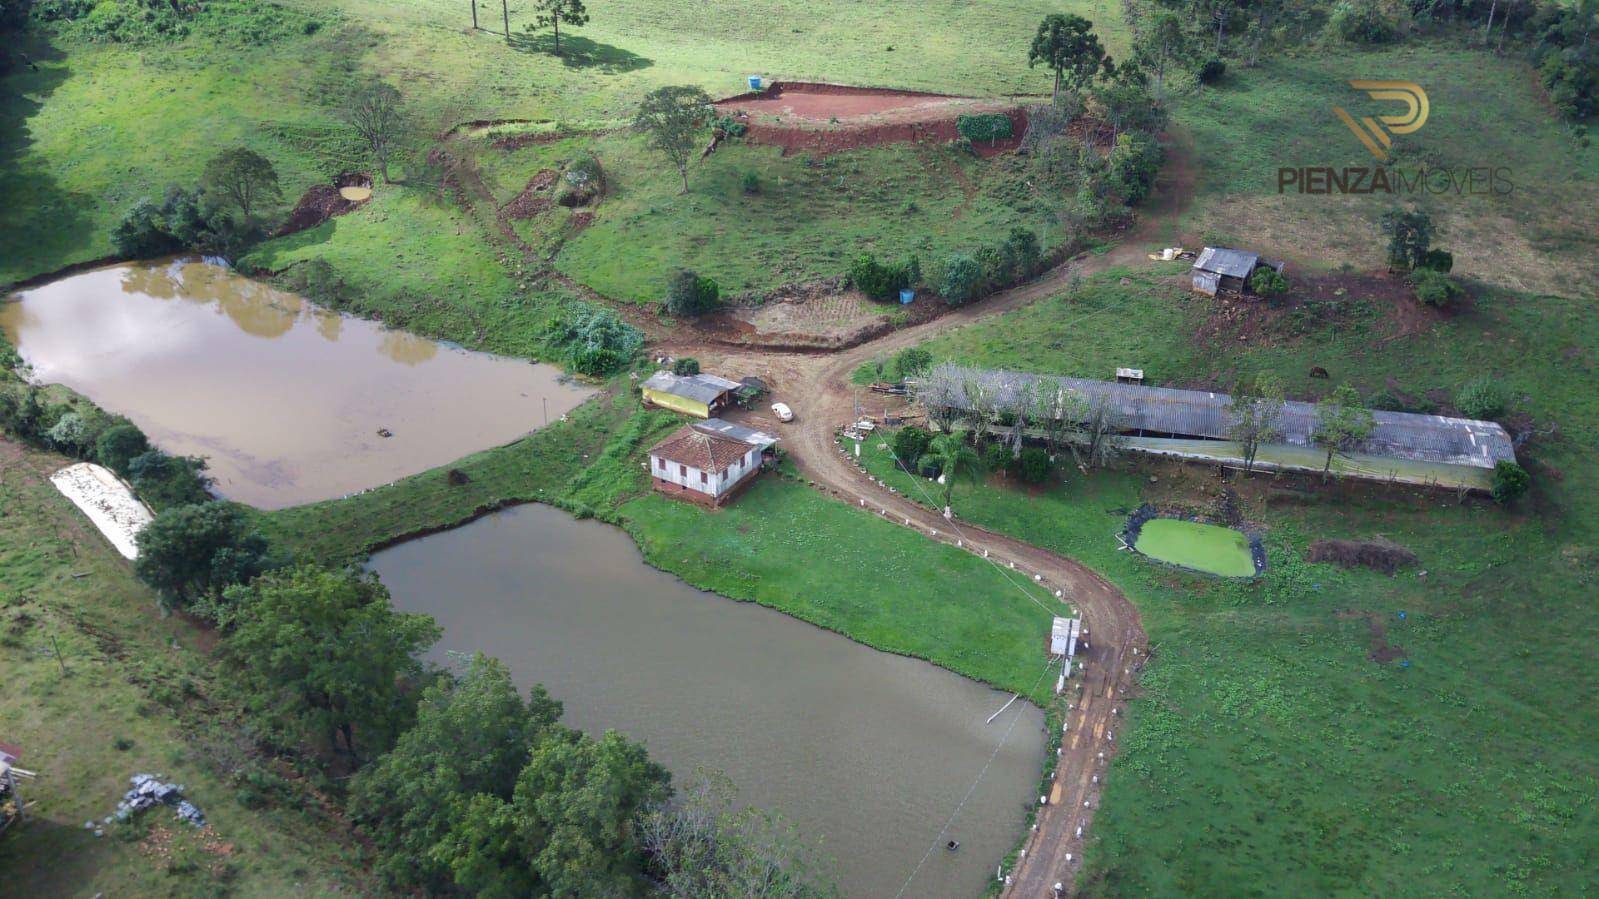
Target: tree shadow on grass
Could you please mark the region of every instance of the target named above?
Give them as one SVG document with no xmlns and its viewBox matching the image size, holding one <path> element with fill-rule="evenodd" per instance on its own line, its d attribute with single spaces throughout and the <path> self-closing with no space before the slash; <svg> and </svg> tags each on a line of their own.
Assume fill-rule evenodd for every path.
<svg viewBox="0 0 1599 899">
<path fill-rule="evenodd" d="M 22 38 L 23 46 L 33 66 L 14 58 L 9 72 L 0 78 L 0 196 L 6 199 L 0 203 L 0 286 L 85 260 L 93 243 L 92 225 L 83 211 L 91 207 L 95 199 L 64 186 L 51 170 L 50 162 L 30 154 L 36 136 L 31 121 L 41 110 L 45 100 L 70 74 L 63 55 L 47 41 Z"/>
<path fill-rule="evenodd" d="M 635 71 L 652 66 L 654 61 L 622 48 L 596 42 L 580 36 L 563 34 L 560 43 L 560 55 L 555 54 L 555 41 L 552 33 L 530 34 L 511 34 L 509 41 L 511 47 L 521 52 L 556 56 L 567 68 L 592 68 L 606 74 L 615 74 Z"/>
</svg>

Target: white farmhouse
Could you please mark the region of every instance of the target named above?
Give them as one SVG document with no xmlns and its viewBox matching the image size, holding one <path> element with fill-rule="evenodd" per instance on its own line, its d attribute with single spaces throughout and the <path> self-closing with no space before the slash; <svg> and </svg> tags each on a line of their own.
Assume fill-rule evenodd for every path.
<svg viewBox="0 0 1599 899">
<path fill-rule="evenodd" d="M 751 481 L 760 470 L 763 454 L 774 440 L 766 435 L 715 418 L 703 423 L 680 428 L 648 451 L 649 467 L 655 489 L 667 495 L 714 507 L 724 504 Z"/>
</svg>

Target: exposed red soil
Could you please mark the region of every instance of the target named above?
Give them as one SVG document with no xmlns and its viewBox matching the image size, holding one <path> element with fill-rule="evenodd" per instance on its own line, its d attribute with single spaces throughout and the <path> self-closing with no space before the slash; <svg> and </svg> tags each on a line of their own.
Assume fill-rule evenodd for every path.
<svg viewBox="0 0 1599 899">
<path fill-rule="evenodd" d="M 355 186 L 371 187 L 372 178 L 365 173 L 345 172 L 334 178 L 332 183 L 314 185 L 302 196 L 289 216 L 274 235 L 280 237 L 314 227 L 334 217 L 347 214 L 370 200 L 351 201 L 342 196 L 339 190 L 344 187 Z"/>
<path fill-rule="evenodd" d="M 1376 326 L 1378 339 L 1384 342 L 1425 332 L 1447 318 L 1447 313 L 1418 302 L 1410 285 L 1400 276 L 1378 273 L 1334 274 L 1307 276 L 1288 271 L 1292 289 L 1287 296 L 1269 301 L 1259 296 L 1224 294 L 1211 301 L 1210 313 L 1195 334 L 1195 340 L 1209 348 L 1224 349 L 1242 346 L 1272 346 L 1292 343 L 1315 325 L 1374 307 L 1380 316 Z"/>
<path fill-rule="evenodd" d="M 1359 610 L 1345 610 L 1337 613 L 1337 617 L 1343 619 L 1356 619 L 1363 618 L 1367 620 L 1370 634 L 1370 650 L 1367 659 L 1380 665 L 1405 658 L 1404 648 L 1388 643 L 1385 628 L 1378 613 Z"/>
<path fill-rule="evenodd" d="M 529 133 L 507 136 L 493 141 L 492 146 L 499 149 L 508 151 L 530 146 L 553 143 L 569 135 L 561 132 L 544 132 L 542 133 Z"/>
<path fill-rule="evenodd" d="M 1012 101 L 961 97 L 904 91 L 797 82 L 778 82 L 764 90 L 718 101 L 717 108 L 742 120 L 749 127 L 745 138 L 753 143 L 781 147 L 785 156 L 800 151 L 819 155 L 897 142 L 948 142 L 960 138 L 956 123 L 959 114 L 1004 113 L 1012 119 L 1013 138 L 975 146 L 980 155 L 989 156 L 1018 148 L 1027 123 L 1025 113 Z"/>
<path fill-rule="evenodd" d="M 545 169 L 534 175 L 521 193 L 502 208 L 501 212 L 504 216 L 514 219 L 527 219 L 536 216 L 551 205 L 550 189 L 558 180 L 558 173 L 551 169 Z"/>
</svg>

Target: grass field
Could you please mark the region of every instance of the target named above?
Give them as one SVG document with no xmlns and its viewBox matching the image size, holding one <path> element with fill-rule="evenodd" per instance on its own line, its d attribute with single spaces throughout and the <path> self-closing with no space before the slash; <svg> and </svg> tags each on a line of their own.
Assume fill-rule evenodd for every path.
<svg viewBox="0 0 1599 899">
<path fill-rule="evenodd" d="M 1231 577 L 1248 577 L 1256 574 L 1247 537 L 1234 529 L 1175 519 L 1155 519 L 1145 523 L 1140 530 L 1135 547 L 1142 553 L 1152 558 L 1193 570 Z"/>
<path fill-rule="evenodd" d="M 271 773 L 232 724 L 234 711 L 211 698 L 216 685 L 196 628 L 177 618 L 158 619 L 154 596 L 135 580 L 127 563 L 44 478 L 66 460 L 22 449 L 0 438 L 0 654 L 5 686 L 0 692 L 0 741 L 20 743 L 25 753 L 19 765 L 40 775 L 23 786 L 33 809 L 29 822 L 0 838 L 0 866 L 10 895 L 280 895 L 295 891 L 321 895 L 356 892 L 364 878 L 330 822 L 295 806 L 317 807 L 296 786 Z M 186 786 L 186 796 L 205 812 L 211 831 L 199 834 L 161 809 L 144 813 L 144 827 L 110 827 L 99 839 L 81 825 L 113 813 L 133 773 L 154 772 Z M 246 792 L 245 775 L 270 789 L 286 788 L 282 796 Z"/>
<path fill-rule="evenodd" d="M 175 45 L 138 47 L 92 44 L 37 33 L 26 38 L 26 49 L 40 71 L 21 70 L 0 80 L 0 192 L 11 198 L 0 212 L 0 285 L 112 253 L 109 231 L 131 204 L 174 183 L 191 183 L 211 153 L 234 142 L 249 145 L 275 162 L 290 203 L 308 186 L 356 161 L 336 111 L 353 86 L 375 76 L 402 87 L 415 130 L 405 158 L 425 152 L 431 136 L 461 121 L 512 118 L 559 121 L 576 128 L 622 125 L 643 93 L 662 84 L 695 83 L 717 97 L 741 92 L 748 74 L 979 94 L 1036 93 L 1049 79 L 1026 67 L 1026 47 L 1038 19 L 1060 3 L 945 0 L 894 8 L 837 0 L 795 6 L 785 0 L 704 3 L 691 12 L 663 0 L 599 0 L 589 5 L 592 23 L 571 38 L 565 59 L 547 52 L 546 39 L 522 34 L 531 13 L 513 14 L 513 40 L 470 28 L 469 6 L 449 0 L 341 0 L 334 4 L 289 0 L 326 23 L 315 35 L 284 38 L 259 48 L 219 47 L 197 38 Z M 1124 41 L 1111 0 L 1079 0 L 1068 5 L 1101 22 L 1113 49 Z M 493 10 L 483 9 L 483 26 L 499 27 Z"/>
<path fill-rule="evenodd" d="M 1599 268 L 1593 210 L 1599 207 L 1599 145 L 1583 149 L 1573 134 L 1557 121 L 1527 64 L 1478 50 L 1435 45 L 1408 45 L 1379 51 L 1300 52 L 1227 77 L 1221 86 L 1179 100 L 1173 118 L 1192 138 L 1194 159 L 1204 161 L 1197 197 L 1190 207 L 1187 232 L 1206 243 L 1243 246 L 1290 260 L 1298 269 L 1377 268 L 1384 264 L 1384 243 L 1377 236 L 1377 221 L 1383 212 L 1412 201 L 1433 215 L 1440 229 L 1434 245 L 1454 250 L 1457 272 L 1510 290 L 1590 297 Z M 1366 114 L 1381 109 L 1347 83 L 1356 78 L 1412 80 L 1428 91 L 1432 113 L 1420 131 L 1396 138 L 1394 169 L 1411 172 L 1423 166 L 1458 171 L 1503 167 L 1508 193 L 1393 196 L 1278 195 L 1278 168 L 1300 166 L 1373 166 L 1373 158 L 1334 115 L 1336 105 Z"/>
</svg>

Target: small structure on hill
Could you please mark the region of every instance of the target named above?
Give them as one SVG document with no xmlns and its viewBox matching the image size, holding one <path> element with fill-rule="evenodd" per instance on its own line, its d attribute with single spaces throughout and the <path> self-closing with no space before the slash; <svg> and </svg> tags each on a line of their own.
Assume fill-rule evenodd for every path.
<svg viewBox="0 0 1599 899">
<path fill-rule="evenodd" d="M 33 772 L 24 770 L 15 766 L 22 753 L 20 747 L 5 743 L 0 743 L 0 832 L 6 830 L 11 824 L 21 822 L 25 817 L 27 805 L 22 796 L 19 785 L 21 781 L 36 776 Z"/>
<path fill-rule="evenodd" d="M 1193 290 L 1211 296 L 1224 292 L 1242 294 L 1248 291 L 1251 277 L 1259 267 L 1266 266 L 1280 273 L 1284 267 L 1284 263 L 1263 258 L 1255 253 L 1238 249 L 1205 247 L 1192 266 Z"/>
<path fill-rule="evenodd" d="M 739 382 L 706 373 L 684 376 L 661 370 L 654 374 L 641 385 L 641 393 L 644 403 L 703 418 L 709 418 L 726 408 L 743 385 Z"/>
<path fill-rule="evenodd" d="M 679 428 L 648 451 L 648 463 L 654 488 L 663 494 L 715 508 L 725 504 L 749 484 L 760 471 L 765 454 L 777 442 L 775 437 L 729 422 L 714 418 Z"/>
</svg>

